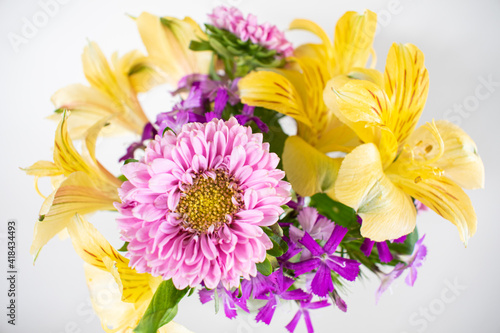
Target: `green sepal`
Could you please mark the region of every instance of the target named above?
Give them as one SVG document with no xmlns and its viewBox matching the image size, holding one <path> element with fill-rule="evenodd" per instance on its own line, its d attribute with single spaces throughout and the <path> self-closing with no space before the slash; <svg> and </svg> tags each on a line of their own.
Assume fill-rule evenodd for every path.
<svg viewBox="0 0 500 333">
<path fill-rule="evenodd" d="M 127 249 L 128 247 L 129 242 L 125 242 L 121 248 L 117 250 L 120 252 L 126 252 L 129 250 Z"/>
<path fill-rule="evenodd" d="M 132 159 L 127 159 L 124 161 L 124 165 L 131 163 L 140 162 L 136 159 L 130 158 Z"/>
</svg>

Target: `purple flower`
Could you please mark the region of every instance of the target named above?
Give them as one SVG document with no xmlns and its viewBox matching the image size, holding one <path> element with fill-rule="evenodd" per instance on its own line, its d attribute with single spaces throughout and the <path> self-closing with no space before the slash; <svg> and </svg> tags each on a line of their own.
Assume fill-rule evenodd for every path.
<svg viewBox="0 0 500 333">
<path fill-rule="evenodd" d="M 250 122 L 253 121 L 262 132 L 267 133 L 269 130 L 268 126 L 259 118 L 256 116 L 254 116 L 254 107 L 245 104 L 243 108 L 242 113 L 241 115 L 235 115 L 235 117 L 241 125 L 246 125 Z"/>
<path fill-rule="evenodd" d="M 236 105 L 240 100 L 238 93 L 238 84 L 239 78 L 233 80 L 223 79 L 220 81 L 211 80 L 208 75 L 200 74 L 192 74 L 184 77 L 179 81 L 177 90 L 173 92 L 174 95 L 184 91 L 189 91 L 194 86 L 199 87 L 203 96 L 209 100 L 210 102 L 214 102 L 220 88 L 226 91 L 228 96 L 228 102 L 232 105 Z"/>
<path fill-rule="evenodd" d="M 292 241 L 297 242 L 304 236 L 305 232 L 309 233 L 310 236 L 317 240 L 322 240 L 326 241 L 332 233 L 335 225 L 332 221 L 325 217 L 319 214 L 315 207 L 304 207 L 300 212 L 297 217 L 297 219 L 302 228 L 302 230 L 290 225 L 290 237 Z"/>
<path fill-rule="evenodd" d="M 279 299 L 290 300 L 305 300 L 310 298 L 310 294 L 306 293 L 301 289 L 287 290 L 294 284 L 294 280 L 284 275 L 281 268 L 270 275 L 270 279 L 275 282 L 272 290 L 267 294 L 256 298 L 267 300 L 267 304 L 260 308 L 258 313 L 255 319 L 257 322 L 261 321 L 269 325 L 272 319 L 274 312 L 279 301 Z"/>
<path fill-rule="evenodd" d="M 304 236 L 299 242 L 305 246 L 305 248 L 311 252 L 311 258 L 296 263 L 290 264 L 291 268 L 295 270 L 295 275 L 301 275 L 316 269 L 314 277 L 311 283 L 311 288 L 313 293 L 321 297 L 325 296 L 330 292 L 334 290 L 334 286 L 332 281 L 331 270 L 350 281 L 354 281 L 359 273 L 359 269 L 360 263 L 352 259 L 345 258 L 335 255 L 335 251 L 345 235 L 348 229 L 339 225 L 336 225 L 330 237 L 322 248 L 306 231 Z"/>
<path fill-rule="evenodd" d="M 216 291 L 217 295 L 224 306 L 224 311 L 226 316 L 231 319 L 235 318 L 237 316 L 236 305 L 237 305 L 245 311 L 249 313 L 246 303 L 242 303 L 237 297 L 238 289 L 233 292 L 227 289 L 220 283 L 219 284 L 216 289 L 209 290 L 207 289 L 203 289 L 199 291 L 199 295 L 201 303 L 204 304 L 214 299 Z"/>
<path fill-rule="evenodd" d="M 266 276 L 257 271 L 257 275 L 249 280 L 244 279 L 241 283 L 241 291 L 242 295 L 239 300 L 246 302 L 251 296 L 255 299 L 257 299 L 260 297 L 264 297 L 269 292 L 275 289 L 276 280 L 275 282 L 276 275 Z"/>
<path fill-rule="evenodd" d="M 331 305 L 325 300 L 323 300 L 314 302 L 308 301 L 299 301 L 299 309 L 293 318 L 287 326 L 286 324 L 286 328 L 289 332 L 293 333 L 301 317 L 304 316 L 304 321 L 305 321 L 308 333 L 314 332 L 312 324 L 309 313 L 309 310 L 322 308 Z"/>
<path fill-rule="evenodd" d="M 372 249 L 375 243 L 376 243 L 377 248 L 379 256 L 381 262 L 386 263 L 387 263 L 393 260 L 393 256 L 390 251 L 388 246 L 387 241 L 380 242 L 376 242 L 369 239 L 370 238 L 365 238 L 363 243 L 360 248 L 361 251 L 368 257 L 370 256 Z"/>
<path fill-rule="evenodd" d="M 156 136 L 157 132 L 156 130 L 150 122 L 148 122 L 144 127 L 142 135 L 140 141 L 130 144 L 126 152 L 119 160 L 119 162 L 125 161 L 125 160 L 134 158 L 134 154 L 137 149 L 143 149 L 147 147 L 144 145 L 144 141 L 152 139 Z"/>
<path fill-rule="evenodd" d="M 406 278 L 405 281 L 409 286 L 413 286 L 416 280 L 417 276 L 417 268 L 422 266 L 424 260 L 427 254 L 427 250 L 426 246 L 422 244 L 425 238 L 424 234 L 417 242 L 414 249 L 413 253 L 409 259 L 407 263 L 398 263 L 392 271 L 388 274 L 384 274 L 381 280 L 381 284 L 376 293 L 376 301 L 377 303 L 382 293 L 386 291 L 394 281 L 396 279 L 403 274 L 406 269 L 409 269 L 409 273 Z"/>
</svg>

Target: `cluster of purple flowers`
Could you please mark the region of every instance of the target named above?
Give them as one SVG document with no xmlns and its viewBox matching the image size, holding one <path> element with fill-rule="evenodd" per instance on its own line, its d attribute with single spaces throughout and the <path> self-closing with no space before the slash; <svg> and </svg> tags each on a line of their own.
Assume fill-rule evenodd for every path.
<svg viewBox="0 0 500 333">
<path fill-rule="evenodd" d="M 134 154 L 137 149 L 142 149 L 146 148 L 145 141 L 152 139 L 158 134 L 162 134 L 168 128 L 176 133 L 180 132 L 183 125 L 192 122 L 206 123 L 215 118 L 221 119 L 224 111 L 228 105 L 233 106 L 237 106 L 240 102 L 240 98 L 238 94 L 238 85 L 239 78 L 234 80 L 224 79 L 218 81 L 210 79 L 208 75 L 200 74 L 194 74 L 183 77 L 179 82 L 177 89 L 171 94 L 175 96 L 187 96 L 178 103 L 169 112 L 158 113 L 155 124 L 146 123 L 141 139 L 137 142 L 132 143 L 127 149 L 126 154 L 121 157 L 120 161 L 134 158 Z M 253 121 L 262 132 L 268 132 L 268 127 L 261 119 L 254 115 L 254 106 L 243 105 L 235 110 L 241 113 L 234 115 L 240 125 L 248 125 Z"/>
<path fill-rule="evenodd" d="M 331 301 L 342 311 L 347 311 L 347 305 L 337 292 L 334 281 L 339 281 L 339 276 L 349 281 L 354 281 L 359 274 L 361 265 L 358 261 L 345 257 L 338 252 L 340 244 L 348 232 L 347 228 L 336 224 L 321 214 L 313 207 L 304 207 L 303 199 L 299 198 L 298 202 L 288 202 L 290 207 L 299 211 L 297 218 L 298 225 L 288 224 L 283 224 L 283 228 L 288 228 L 288 236 L 282 236 L 288 247 L 287 252 L 277 258 L 278 267 L 271 275 L 265 276 L 260 273 L 248 280 L 242 280 L 240 289 L 229 290 L 220 285 L 215 290 L 202 289 L 199 293 L 201 302 L 204 304 L 216 298 L 215 293 L 223 305 L 226 316 L 231 319 L 237 317 L 237 307 L 249 313 L 247 302 L 251 299 L 265 301 L 265 305 L 260 308 L 256 316 L 255 320 L 270 324 L 277 306 L 283 301 L 295 301 L 298 307 L 297 312 L 286 327 L 289 332 L 294 331 L 303 316 L 308 332 L 314 332 L 309 311 L 329 306 Z M 399 262 L 389 274 L 381 274 L 382 283 L 377 292 L 377 300 L 396 278 L 400 276 L 407 268 L 411 271 L 406 281 L 412 286 L 416 278 L 416 268 L 421 266 L 426 254 L 426 248 L 422 244 L 424 236 L 415 245 L 414 253 L 406 263 Z M 391 261 L 393 257 L 386 242 L 377 243 L 381 262 L 385 263 Z M 369 257 L 374 242 L 366 238 L 362 246 L 362 251 Z M 302 285 L 300 289 L 295 284 L 300 279 Z M 401 237 L 397 242 L 404 242 L 405 237 Z"/>
</svg>

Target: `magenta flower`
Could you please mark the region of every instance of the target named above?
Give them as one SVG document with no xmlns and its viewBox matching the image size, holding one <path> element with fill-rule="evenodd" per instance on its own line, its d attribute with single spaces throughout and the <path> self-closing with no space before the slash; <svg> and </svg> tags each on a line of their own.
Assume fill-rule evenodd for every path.
<svg viewBox="0 0 500 333">
<path fill-rule="evenodd" d="M 322 247 L 306 232 L 299 242 L 311 253 L 311 258 L 295 263 L 290 263 L 289 267 L 295 270 L 296 276 L 315 270 L 314 277 L 311 283 L 311 289 L 313 293 L 321 297 L 325 296 L 334 290 L 334 287 L 331 276 L 331 271 L 334 271 L 344 278 L 353 282 L 359 273 L 359 269 L 360 263 L 354 260 L 335 255 L 335 251 L 345 235 L 348 229 L 336 224 L 333 232 L 323 247 Z"/>
<path fill-rule="evenodd" d="M 325 300 L 318 301 L 314 302 L 308 301 L 299 301 L 299 309 L 289 324 L 286 325 L 286 329 L 290 332 L 293 333 L 301 317 L 303 316 L 307 329 L 308 333 L 313 333 L 314 331 L 312 324 L 311 318 L 310 317 L 309 310 L 313 309 L 317 309 L 329 306 L 330 304 Z"/>
<path fill-rule="evenodd" d="M 191 123 L 184 125 L 177 135 L 170 131 L 150 142 L 141 161 L 124 165 L 121 170 L 127 179 L 119 190 L 121 201 L 115 204 L 121 215 L 117 220 L 124 241 L 129 241 L 128 254 L 131 266 L 141 273 L 146 272 L 172 280 L 176 288 L 194 287 L 203 282 L 207 288 L 213 289 L 221 282 L 227 288 L 239 286 L 241 277 L 247 279 L 257 274 L 256 263 L 262 262 L 266 256 L 266 250 L 272 247 L 272 243 L 261 227 L 275 224 L 283 210 L 281 206 L 290 199 L 290 185 L 282 180 L 284 172 L 276 169 L 279 159 L 276 154 L 269 152 L 269 143 L 262 143 L 262 134 L 252 133 L 251 128 L 239 125 L 235 118 L 226 121 L 215 119 L 207 123 Z"/>
<path fill-rule="evenodd" d="M 294 284 L 294 280 L 284 275 L 280 268 L 269 276 L 269 284 L 272 288 L 270 292 L 255 298 L 260 299 L 267 300 L 267 304 L 260 308 L 256 317 L 257 322 L 261 321 L 269 325 L 272 319 L 275 310 L 280 300 L 307 300 L 311 298 L 310 294 L 306 293 L 301 289 L 288 290 Z"/>
<path fill-rule="evenodd" d="M 218 6 L 212 13 L 208 15 L 211 20 L 211 22 L 216 28 L 227 30 L 235 35 L 243 41 L 251 40 L 254 44 L 258 44 L 263 46 L 270 50 L 274 50 L 286 57 L 293 55 L 293 47 L 291 43 L 287 41 L 283 32 L 275 26 L 268 23 L 258 25 L 256 16 L 249 14 L 246 19 L 238 8 L 227 8 L 223 6 Z"/>
<path fill-rule="evenodd" d="M 315 207 L 304 207 L 300 212 L 297 217 L 297 219 L 302 228 L 302 230 L 290 225 L 290 237 L 292 241 L 296 242 L 303 237 L 306 231 L 311 237 L 317 240 L 322 240 L 326 241 L 332 233 L 335 225 L 332 221 L 325 217 L 319 214 Z"/>
<path fill-rule="evenodd" d="M 233 292 L 223 287 L 221 283 L 214 289 L 208 290 L 204 288 L 199 291 L 200 303 L 204 304 L 210 301 L 214 300 L 215 292 L 217 292 L 217 296 L 220 300 L 223 305 L 225 314 L 229 319 L 234 319 L 237 315 L 237 311 L 236 304 L 245 311 L 249 312 L 246 302 L 242 302 L 237 297 L 239 290 L 237 289 Z"/>
<path fill-rule="evenodd" d="M 410 270 L 405 280 L 405 281 L 409 286 L 413 286 L 416 280 L 417 276 L 417 268 L 423 265 L 423 261 L 424 261 L 427 254 L 427 250 L 426 246 L 422 244 L 425 238 L 425 234 L 416 242 L 413 253 L 409 259 L 406 263 L 398 263 L 390 273 L 384 274 L 381 280 L 381 284 L 376 293 L 376 301 L 377 303 L 382 293 L 386 291 L 394 281 L 396 279 L 403 274 L 406 269 Z"/>
</svg>

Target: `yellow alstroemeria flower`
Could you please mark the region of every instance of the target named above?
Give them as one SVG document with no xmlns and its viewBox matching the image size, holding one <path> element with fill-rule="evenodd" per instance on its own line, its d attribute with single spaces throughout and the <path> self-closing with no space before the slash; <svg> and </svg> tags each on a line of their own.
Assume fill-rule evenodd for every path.
<svg viewBox="0 0 500 333">
<path fill-rule="evenodd" d="M 97 137 L 102 127 L 107 123 L 107 118 L 97 123 L 87 131 L 81 154 L 77 151 L 69 137 L 66 112 L 56 130 L 54 154 L 53 158 L 54 162 L 46 161 L 40 161 L 25 169 L 26 173 L 35 176 L 35 186 L 39 194 L 37 183 L 38 178 L 48 176 L 56 180 L 52 183 L 56 188 L 45 200 L 40 211 L 40 220 L 35 224 L 34 239 L 30 251 L 32 255 L 37 255 L 43 246 L 54 236 L 65 229 L 75 213 L 86 214 L 101 210 L 115 210 L 113 203 L 120 201 L 117 190 L 122 182 L 111 174 L 95 159 L 95 145 Z"/>
<path fill-rule="evenodd" d="M 325 105 L 323 99 L 323 92 L 327 82 L 334 76 L 346 73 L 356 67 L 361 67 L 365 65 L 371 53 L 377 15 L 369 10 L 362 15 L 349 11 L 337 22 L 333 44 L 327 34 L 317 25 L 310 21 L 301 19 L 292 21 L 290 28 L 307 30 L 317 35 L 321 40 L 322 44 L 306 44 L 299 47 L 294 51 L 295 56 L 287 59 L 289 68 L 254 72 L 249 74 L 238 83 L 242 102 L 246 104 L 268 108 L 292 117 L 297 121 L 298 134 L 288 138 L 285 144 L 283 155 L 283 165 L 288 178 L 296 192 L 303 196 L 309 196 L 319 192 L 331 192 L 341 162 L 341 158 L 329 158 L 326 153 L 339 151 L 347 153 L 360 143 L 354 132 L 337 118 Z M 363 69 L 358 70 L 361 74 Z"/>
<path fill-rule="evenodd" d="M 156 78 L 158 83 L 169 83 L 172 87 L 176 88 L 179 80 L 183 77 L 187 75 L 196 73 L 201 74 L 207 74 L 212 55 L 211 52 L 197 52 L 189 50 L 189 45 L 192 40 L 206 39 L 206 35 L 195 21 L 188 16 L 181 20 L 173 17 L 159 17 L 145 12 L 135 19 L 143 42 L 148 52 L 149 59 L 157 73 Z"/>
<path fill-rule="evenodd" d="M 412 201 L 412 196 L 457 226 L 461 239 L 465 244 L 476 231 L 477 218 L 470 200 L 461 187 L 469 189 L 480 188 L 484 186 L 484 166 L 477 152 L 476 146 L 470 137 L 458 127 L 447 121 L 432 122 L 415 129 L 426 100 L 428 91 L 428 74 L 424 64 L 424 54 L 412 44 L 401 45 L 393 44 L 388 55 L 384 75 L 371 72 L 371 80 L 359 80 L 356 73 L 332 79 L 327 85 L 324 95 L 326 105 L 345 123 L 350 126 L 364 143 L 356 148 L 344 158 L 334 185 L 334 194 L 339 201 L 355 209 L 363 219 L 361 234 L 375 241 L 394 239 L 411 232 L 416 225 L 416 210 Z"/>
<path fill-rule="evenodd" d="M 129 260 L 118 253 L 92 225 L 77 214 L 68 226 L 68 231 L 76 252 L 85 262 L 85 273 L 93 307 L 100 319 L 104 331 L 110 333 L 132 333 L 146 310 L 156 289 L 161 282 L 161 277 L 154 277 L 147 273 L 139 274 L 133 269 L 129 267 Z M 170 322 L 157 331 L 161 333 L 189 333 L 190 331 L 175 322 Z"/>
<path fill-rule="evenodd" d="M 102 119 L 112 116 L 111 125 L 104 130 L 102 134 L 107 135 L 126 131 L 141 134 L 145 125 L 148 121 L 137 98 L 137 93 L 144 88 L 147 77 L 144 75 L 152 65 L 148 59 L 138 51 L 132 51 L 119 58 L 116 52 L 112 57 L 112 64 L 109 63 L 96 43 L 92 42 L 84 49 L 82 57 L 84 73 L 90 85 L 74 84 L 58 90 L 52 97 L 52 101 L 57 109 L 56 114 L 49 118 L 59 120 L 63 110 L 72 110 L 72 116 L 68 124 L 72 138 L 81 138 L 91 126 Z"/>
</svg>

